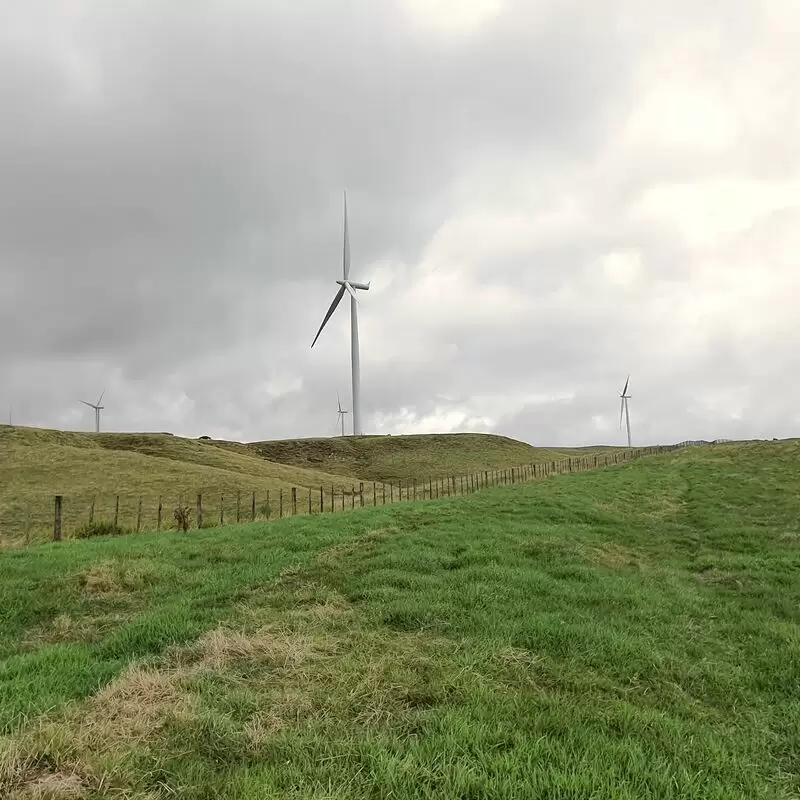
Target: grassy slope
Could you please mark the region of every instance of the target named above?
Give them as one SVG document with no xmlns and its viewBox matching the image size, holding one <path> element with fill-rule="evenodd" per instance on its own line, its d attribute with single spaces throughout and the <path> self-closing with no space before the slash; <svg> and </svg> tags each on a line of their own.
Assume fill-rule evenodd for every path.
<svg viewBox="0 0 800 800">
<path fill-rule="evenodd" d="M 234 515 L 236 490 L 249 494 L 255 490 L 260 505 L 268 491 L 288 490 L 292 486 L 317 488 L 321 485 L 350 489 L 353 482 L 324 472 L 268 462 L 246 450 L 223 449 L 208 443 L 160 434 L 85 434 L 0 426 L 0 542 L 6 544 L 19 541 L 24 534 L 26 514 L 30 514 L 32 539 L 49 537 L 52 530 L 53 496 L 61 492 L 65 497 L 65 526 L 68 531 L 87 519 L 92 497 L 96 498 L 96 519 L 112 519 L 116 494 L 121 496 L 121 521 L 131 528 L 135 523 L 139 496 L 143 497 L 143 524 L 146 529 L 155 527 L 159 494 L 164 496 L 164 515 L 170 525 L 172 511 L 181 496 L 192 504 L 197 493 L 202 492 L 210 503 L 209 518 L 219 514 L 220 495 L 226 496 L 226 512 L 229 519 Z"/>
<path fill-rule="evenodd" d="M 305 488 L 314 489 L 314 503 L 319 486 L 334 487 L 336 492 L 349 491 L 360 481 L 407 481 L 466 474 L 483 470 L 558 459 L 566 452 L 533 447 L 519 441 L 486 434 L 456 434 L 423 436 L 310 439 L 247 444 L 191 440 L 162 434 L 90 434 L 0 426 L 0 546 L 22 543 L 28 518 L 31 541 L 44 540 L 52 535 L 53 495 L 64 494 L 64 524 L 66 536 L 87 520 L 93 497 L 96 501 L 95 519 L 112 520 L 116 495 L 120 495 L 122 527 L 135 528 L 140 496 L 143 502 L 142 529 L 155 529 L 159 496 L 163 496 L 165 525 L 172 525 L 172 513 L 181 498 L 193 506 L 198 491 L 206 497 L 206 521 L 218 520 L 223 497 L 226 519 L 235 518 L 236 492 L 242 492 L 248 509 L 251 492 L 257 492 L 257 507 L 262 507 L 268 490 L 273 514 L 277 513 L 276 495 L 281 488 L 287 495 L 292 485 L 300 489 L 299 507 L 307 508 Z"/>
<path fill-rule="evenodd" d="M 248 446 L 270 461 L 317 469 L 344 475 L 356 475 L 366 480 L 393 482 L 472 473 L 487 469 L 502 468 L 559 459 L 567 452 L 535 447 L 513 439 L 489 434 L 458 433 L 398 436 L 376 436 L 286 440 L 254 443 Z"/>
<path fill-rule="evenodd" d="M 465 499 L 399 506 L 200 534 L 128 537 L 0 554 L 0 722 L 9 734 L 0 744 L 0 789 L 3 796 L 32 797 L 44 787 L 81 788 L 91 797 L 289 798 L 795 798 L 800 791 L 800 581 L 800 495 L 800 446 L 796 443 L 691 449 L 624 467 L 476 494 Z"/>
</svg>

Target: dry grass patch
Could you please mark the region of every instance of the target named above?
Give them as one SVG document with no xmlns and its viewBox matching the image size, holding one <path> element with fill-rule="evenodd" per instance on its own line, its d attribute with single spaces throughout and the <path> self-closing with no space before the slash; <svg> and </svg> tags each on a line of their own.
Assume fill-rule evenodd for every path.
<svg viewBox="0 0 800 800">
<path fill-rule="evenodd" d="M 403 532 L 396 525 L 368 531 L 355 539 L 335 546 L 325 551 L 321 552 L 317 558 L 318 562 L 336 561 L 349 556 L 356 552 L 366 550 Z"/>
<path fill-rule="evenodd" d="M 188 714 L 192 708 L 191 699 L 182 688 L 181 681 L 187 676 L 183 670 L 156 670 L 133 666 L 89 700 L 88 707 L 80 717 L 80 729 L 88 745 L 104 741 L 109 747 L 123 742 L 127 744 L 148 740 L 173 715 Z"/>
<path fill-rule="evenodd" d="M 89 594 L 107 594 L 134 591 L 143 587 L 145 582 L 144 575 L 138 570 L 123 567 L 119 564 L 111 561 L 103 561 L 78 574 L 77 578 L 80 586 Z"/>
<path fill-rule="evenodd" d="M 528 668 L 534 667 L 540 663 L 540 658 L 526 649 L 514 647 L 506 647 L 496 653 L 495 658 L 498 663 L 505 666 Z"/>
<path fill-rule="evenodd" d="M 83 778 L 75 773 L 57 772 L 53 773 L 43 773 L 29 780 L 21 787 L 12 791 L 8 800 L 77 800 L 87 797 L 89 788 Z"/>
<path fill-rule="evenodd" d="M 591 563 L 608 568 L 616 569 L 627 567 L 643 570 L 648 567 L 640 555 L 615 543 L 607 542 L 597 547 L 588 547 L 583 550 L 584 555 Z"/>
<path fill-rule="evenodd" d="M 199 658 L 199 665 L 215 669 L 222 669 L 238 661 L 263 661 L 285 670 L 291 670 L 329 653 L 333 645 L 322 637 L 306 635 L 299 633 L 282 631 L 268 627 L 253 633 L 241 633 L 222 628 L 218 628 L 205 634 L 190 650 Z"/>
<path fill-rule="evenodd" d="M 23 640 L 22 648 L 33 648 L 48 644 L 90 641 L 98 636 L 98 618 L 76 618 L 67 614 L 61 614 L 48 623 L 31 630 Z"/>
<path fill-rule="evenodd" d="M 697 578 L 700 582 L 710 586 L 719 587 L 736 590 L 742 590 L 744 587 L 744 583 L 735 573 L 714 568 L 710 568 L 697 574 Z"/>
</svg>

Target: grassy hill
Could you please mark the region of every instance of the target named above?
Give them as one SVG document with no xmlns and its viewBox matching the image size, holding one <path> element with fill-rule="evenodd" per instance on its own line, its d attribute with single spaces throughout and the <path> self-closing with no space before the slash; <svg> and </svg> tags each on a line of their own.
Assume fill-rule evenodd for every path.
<svg viewBox="0 0 800 800">
<path fill-rule="evenodd" d="M 193 507 L 198 492 L 205 496 L 206 522 L 219 521 L 221 505 L 225 519 L 236 519 L 237 492 L 241 494 L 240 511 L 246 516 L 252 512 L 252 492 L 256 494 L 257 514 L 279 515 L 279 494 L 282 490 L 287 498 L 292 487 L 299 488 L 299 509 L 306 508 L 309 491 L 317 504 L 320 485 L 324 487 L 326 508 L 330 502 L 330 491 L 351 493 L 360 481 L 397 482 L 465 474 L 562 458 L 563 452 L 537 448 L 515 440 L 484 434 L 457 434 L 421 436 L 312 439 L 245 444 L 230 442 L 185 439 L 167 434 L 80 433 L 0 426 L 0 546 L 45 539 L 52 535 L 54 494 L 64 495 L 64 526 L 67 536 L 88 520 L 93 501 L 96 520 L 113 520 L 117 495 L 120 499 L 120 524 L 125 528 L 151 530 L 157 526 L 159 497 L 162 503 L 162 524 L 172 525 L 172 513 L 181 500 Z M 137 507 L 142 502 L 141 520 Z"/>
<path fill-rule="evenodd" d="M 281 489 L 288 493 L 291 487 L 351 489 L 353 482 L 338 474 L 269 462 L 246 449 L 221 448 L 209 442 L 184 439 L 164 434 L 89 434 L 0 426 L 0 544 L 16 543 L 22 540 L 27 523 L 33 541 L 52 535 L 53 495 L 64 494 L 65 529 L 71 530 L 87 519 L 94 498 L 96 519 L 113 519 L 116 495 L 120 496 L 120 522 L 128 527 L 135 527 L 140 496 L 143 502 L 142 529 L 156 529 L 158 498 L 162 496 L 164 523 L 172 525 L 172 512 L 181 497 L 193 507 L 198 491 L 207 498 L 209 519 L 218 519 L 222 496 L 228 520 L 235 519 L 237 490 L 243 493 L 249 514 L 253 491 L 257 497 L 257 508 L 262 510 L 269 490 L 273 514 L 277 513 L 276 496 Z"/>
<path fill-rule="evenodd" d="M 194 533 L 151 534 L 0 552 L 0 796 L 12 798 L 54 797 L 311 798 L 334 800 L 534 797 L 789 800 L 800 795 L 800 493 L 800 443 L 787 442 L 692 448 L 620 467 L 480 492 L 468 497 Z"/>
<path fill-rule="evenodd" d="M 526 443 L 505 437 L 489 434 L 456 433 L 419 435 L 316 438 L 251 443 L 246 446 L 268 460 L 294 466 L 321 470 L 342 475 L 356 475 L 365 480 L 393 482 L 472 473 L 487 469 L 504 468 L 562 458 L 566 452 L 534 447 Z"/>
</svg>

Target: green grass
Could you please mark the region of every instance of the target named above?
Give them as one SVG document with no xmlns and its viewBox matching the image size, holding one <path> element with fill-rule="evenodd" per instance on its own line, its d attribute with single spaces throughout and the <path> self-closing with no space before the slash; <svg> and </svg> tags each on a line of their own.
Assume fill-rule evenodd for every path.
<svg viewBox="0 0 800 800">
<path fill-rule="evenodd" d="M 562 798 L 796 798 L 800 792 L 800 444 L 789 442 L 687 449 L 622 467 L 481 492 L 469 497 L 190 534 L 151 534 L 0 553 L 0 795 L 11 797 L 62 796 L 152 798 Z"/>
<path fill-rule="evenodd" d="M 247 446 L 271 461 L 347 475 L 356 475 L 363 479 L 392 483 L 474 473 L 488 469 L 497 469 L 560 459 L 582 450 L 557 450 L 534 447 L 523 442 L 491 434 L 456 433 L 395 436 L 374 436 L 301 439 L 252 443 Z M 613 452 L 613 448 L 595 448 L 593 450 Z"/>
</svg>

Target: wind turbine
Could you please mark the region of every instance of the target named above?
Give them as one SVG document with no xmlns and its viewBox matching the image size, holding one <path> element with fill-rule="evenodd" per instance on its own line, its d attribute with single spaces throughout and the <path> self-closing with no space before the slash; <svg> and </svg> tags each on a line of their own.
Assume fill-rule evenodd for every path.
<svg viewBox="0 0 800 800">
<path fill-rule="evenodd" d="M 94 409 L 95 411 L 95 430 L 98 434 L 100 431 L 100 412 L 104 407 L 100 404 L 102 400 L 105 390 L 104 389 L 95 405 L 87 401 L 79 401 L 84 404 Z"/>
<path fill-rule="evenodd" d="M 631 434 L 628 401 L 631 397 L 627 392 L 630 376 L 627 377 L 623 391 L 620 396 L 621 400 L 620 413 L 620 429 L 622 426 L 623 412 L 626 422 L 628 447 L 631 448 Z"/>
<path fill-rule="evenodd" d="M 344 417 L 350 411 L 342 409 L 340 399 L 337 391 L 338 416 L 339 415 L 341 423 L 341 431 L 342 431 L 341 435 L 344 437 L 345 434 L 344 429 Z"/>
<path fill-rule="evenodd" d="M 360 385 L 360 361 L 357 307 L 358 303 L 356 290 L 369 290 L 370 284 L 356 282 L 349 280 L 350 266 L 350 250 L 347 212 L 346 191 L 344 197 L 344 232 L 343 255 L 343 279 L 335 281 L 340 287 L 331 304 L 313 341 L 311 347 L 315 344 L 325 326 L 346 292 L 350 293 L 351 339 L 352 393 L 353 435 L 362 435 L 361 422 Z"/>
</svg>

